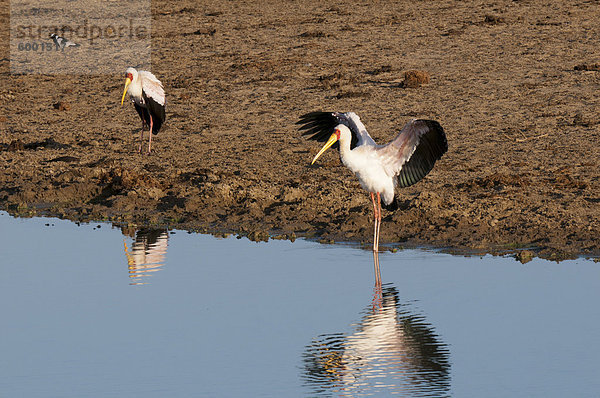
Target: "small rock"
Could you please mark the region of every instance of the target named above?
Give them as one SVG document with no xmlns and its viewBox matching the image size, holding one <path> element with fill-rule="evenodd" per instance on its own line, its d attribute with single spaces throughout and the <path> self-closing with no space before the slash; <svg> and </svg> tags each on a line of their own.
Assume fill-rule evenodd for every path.
<svg viewBox="0 0 600 398">
<path fill-rule="evenodd" d="M 484 23 L 489 24 L 498 24 L 506 22 L 504 21 L 506 20 L 502 17 L 493 15 L 486 15 L 484 19 Z"/>
<path fill-rule="evenodd" d="M 532 251 L 526 250 L 522 250 L 515 255 L 515 258 L 523 264 L 530 262 L 535 256 L 535 255 Z"/>
<path fill-rule="evenodd" d="M 66 111 L 70 110 L 71 106 L 68 102 L 62 101 L 56 102 L 58 103 L 53 104 L 54 109 L 56 109 L 60 111 Z"/>
<path fill-rule="evenodd" d="M 416 70 L 409 70 L 404 73 L 404 81 L 400 83 L 400 87 L 405 88 L 417 88 L 424 84 L 428 84 L 430 81 L 430 75 L 428 72 Z"/>
</svg>

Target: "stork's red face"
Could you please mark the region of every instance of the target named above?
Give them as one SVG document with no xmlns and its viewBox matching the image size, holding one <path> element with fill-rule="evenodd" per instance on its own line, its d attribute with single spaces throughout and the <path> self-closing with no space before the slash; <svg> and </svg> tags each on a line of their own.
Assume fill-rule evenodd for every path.
<svg viewBox="0 0 600 398">
<path fill-rule="evenodd" d="M 126 73 L 126 79 L 133 80 L 133 76 L 132 73 Z"/>
</svg>

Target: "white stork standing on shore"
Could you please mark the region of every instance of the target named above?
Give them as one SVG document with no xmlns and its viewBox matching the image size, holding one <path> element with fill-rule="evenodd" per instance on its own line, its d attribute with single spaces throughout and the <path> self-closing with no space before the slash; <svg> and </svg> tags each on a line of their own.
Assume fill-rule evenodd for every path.
<svg viewBox="0 0 600 398">
<path fill-rule="evenodd" d="M 151 152 L 152 135 L 158 133 L 166 118 L 165 113 L 165 93 L 161 82 L 150 72 L 141 70 L 139 71 L 131 67 L 126 70 L 126 77 L 125 86 L 121 102 L 122 106 L 126 94 L 129 93 L 135 108 L 139 115 L 143 123 L 140 137 L 140 144 L 138 152 L 142 151 L 143 132 L 146 125 L 149 125 L 149 134 L 148 153 Z"/>
<path fill-rule="evenodd" d="M 377 145 L 371 137 L 357 115 L 351 112 L 346 113 L 334 112 L 313 112 L 301 116 L 297 124 L 301 125 L 300 129 L 310 139 L 326 143 L 313 159 L 311 165 L 330 147 L 339 142 L 339 150 L 342 163 L 356 175 L 362 187 L 370 193 L 374 209 L 374 234 L 373 251 L 378 252 L 379 231 L 381 222 L 381 198 L 386 209 L 396 210 L 395 190 L 397 186 L 401 188 L 410 186 L 424 178 L 432 169 L 435 163 L 447 150 L 447 140 L 443 129 L 437 121 L 414 119 L 407 123 L 397 136 L 386 145 Z"/>
</svg>

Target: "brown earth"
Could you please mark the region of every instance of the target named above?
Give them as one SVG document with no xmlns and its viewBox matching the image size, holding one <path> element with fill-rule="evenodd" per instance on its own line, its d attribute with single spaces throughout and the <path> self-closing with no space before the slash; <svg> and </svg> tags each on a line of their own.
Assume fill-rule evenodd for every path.
<svg viewBox="0 0 600 398">
<path fill-rule="evenodd" d="M 552 259 L 600 255 L 600 113 L 600 1 L 469 1 L 337 2 L 331 6 L 312 1 L 278 1 L 205 2 L 185 1 L 153 1 L 153 72 L 163 81 L 167 94 L 167 124 L 154 141 L 155 152 L 148 157 L 134 152 L 140 124 L 132 105 L 119 106 L 124 80 L 121 69 L 112 76 L 10 75 L 8 47 L 8 7 L 2 7 L 0 117 L 0 207 L 18 215 L 54 215 L 75 220 L 110 220 L 119 224 L 167 225 L 174 228 L 222 233 L 233 232 L 255 239 L 302 236 L 339 241 L 370 242 L 372 235 L 372 210 L 369 197 L 339 161 L 336 150 L 329 150 L 313 168 L 308 165 L 321 144 L 303 139 L 293 125 L 301 114 L 316 110 L 355 111 L 378 142 L 386 142 L 411 118 L 437 119 L 446 129 L 450 150 L 423 181 L 399 192 L 401 210 L 385 214 L 380 238 L 391 247 L 431 246 L 455 251 L 503 253 L 528 248 L 539 256 Z M 406 71 L 424 71 L 429 83 L 405 82 Z"/>
</svg>

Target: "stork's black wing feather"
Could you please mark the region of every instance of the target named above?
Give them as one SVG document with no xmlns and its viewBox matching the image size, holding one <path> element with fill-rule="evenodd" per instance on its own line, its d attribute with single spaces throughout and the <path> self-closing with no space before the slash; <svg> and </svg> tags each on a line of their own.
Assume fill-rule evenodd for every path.
<svg viewBox="0 0 600 398">
<path fill-rule="evenodd" d="M 422 133 L 418 137 L 418 143 L 414 151 L 410 157 L 403 165 L 398 175 L 398 186 L 402 188 L 412 185 L 424 178 L 433 168 L 436 161 L 440 159 L 444 153 L 446 153 L 448 148 L 447 139 L 444 131 L 440 124 L 436 121 L 430 120 L 416 120 L 414 122 Z"/>
<path fill-rule="evenodd" d="M 359 139 L 359 132 L 357 127 L 354 122 L 343 113 L 337 112 L 323 112 L 319 111 L 305 114 L 301 116 L 299 121 L 295 123 L 300 125 L 299 130 L 304 132 L 301 134 L 311 140 L 315 140 L 319 142 L 326 142 L 332 134 L 335 127 L 340 124 L 344 124 L 350 129 L 352 134 L 351 149 L 353 149 L 357 146 Z M 333 145 L 334 148 L 339 147 L 338 142 Z"/>
<path fill-rule="evenodd" d="M 158 103 L 153 98 L 148 96 L 142 91 L 142 95 L 146 105 L 147 111 L 152 117 L 153 125 L 152 134 L 158 134 L 159 130 L 166 119 L 165 106 Z M 151 124 L 149 119 L 145 122 L 149 125 Z"/>
</svg>

